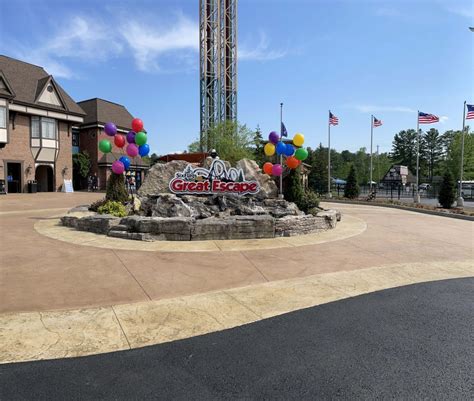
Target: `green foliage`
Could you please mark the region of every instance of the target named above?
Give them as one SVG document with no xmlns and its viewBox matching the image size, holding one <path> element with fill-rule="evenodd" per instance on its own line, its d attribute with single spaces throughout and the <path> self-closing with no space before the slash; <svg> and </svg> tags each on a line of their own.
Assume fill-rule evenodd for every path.
<svg viewBox="0 0 474 401">
<path fill-rule="evenodd" d="M 310 190 L 306 190 L 308 191 L 305 191 L 301 200 L 297 205 L 299 209 L 307 213 L 315 215 L 316 213 L 320 211 L 319 206 L 319 198 L 315 192 Z"/>
<path fill-rule="evenodd" d="M 408 130 L 404 130 L 395 135 L 392 146 L 392 159 L 395 164 L 400 164 L 406 166 L 408 166 L 409 170 L 415 174 L 416 170 L 417 140 L 417 135 L 416 130 L 410 129 Z M 421 143 L 420 144 L 420 152 L 422 152 Z"/>
<path fill-rule="evenodd" d="M 304 195 L 304 189 L 301 182 L 301 178 L 300 167 L 291 170 L 288 178 L 287 185 L 285 189 L 284 196 L 287 201 L 296 203 L 298 206 L 302 202 Z"/>
<path fill-rule="evenodd" d="M 73 162 L 73 168 L 78 171 L 79 175 L 84 178 L 86 178 L 89 174 L 91 166 L 91 162 L 90 157 L 87 151 L 83 151 L 78 153 L 73 154 L 72 158 Z"/>
<path fill-rule="evenodd" d="M 447 170 L 444 175 L 439 194 L 438 199 L 443 208 L 449 209 L 455 200 L 456 193 L 455 184 L 452 176 L 449 170 Z"/>
<path fill-rule="evenodd" d="M 428 178 L 431 183 L 435 172 L 436 167 L 440 161 L 443 154 L 443 141 L 437 129 L 432 128 L 424 134 L 422 138 L 424 146 L 423 147 L 425 151 L 424 155 L 428 169 Z"/>
<path fill-rule="evenodd" d="M 125 207 L 122 203 L 115 201 L 108 201 L 103 205 L 99 207 L 98 208 L 98 213 L 101 214 L 109 214 L 118 217 L 125 217 L 127 214 Z"/>
<path fill-rule="evenodd" d="M 107 201 L 104 197 L 103 199 L 98 200 L 94 202 L 90 205 L 88 209 L 91 211 L 97 212 L 99 207 L 104 205 Z"/>
<path fill-rule="evenodd" d="M 310 147 L 308 150 L 309 155 L 307 160 L 305 162 L 311 165 L 311 169 L 309 173 L 308 180 L 308 185 L 311 189 L 317 193 L 322 194 L 327 192 L 327 148 L 324 148 L 321 143 L 318 148 L 313 151 Z"/>
<path fill-rule="evenodd" d="M 228 161 L 232 165 L 244 158 L 254 159 L 254 155 L 252 150 L 252 146 L 254 138 L 254 133 L 245 126 L 232 121 L 225 121 L 209 129 L 205 139 L 207 149 L 216 149 L 220 159 Z M 188 151 L 192 152 L 199 151 L 200 147 L 199 141 L 196 141 L 188 146 Z"/>
<path fill-rule="evenodd" d="M 461 131 L 452 132 L 451 130 L 452 135 L 448 144 L 445 166 L 456 179 L 459 179 L 460 171 L 462 138 Z M 474 180 L 474 133 L 465 133 L 464 140 L 464 156 L 463 163 L 464 167 L 463 180 Z"/>
<path fill-rule="evenodd" d="M 124 203 L 128 200 L 129 197 L 125 185 L 125 179 L 122 174 L 118 175 L 119 174 L 112 174 L 109 179 L 107 183 L 106 192 L 106 200 L 110 201 L 114 201 Z"/>
<path fill-rule="evenodd" d="M 344 195 L 346 198 L 353 199 L 357 198 L 359 195 L 359 188 L 357 183 L 356 172 L 354 166 L 352 165 L 350 169 L 349 174 L 347 177 L 346 184 L 344 192 Z"/>
<path fill-rule="evenodd" d="M 259 126 L 258 125 L 253 138 L 253 158 L 257 163 L 260 167 L 261 166 L 266 162 L 266 157 L 264 153 L 264 146 L 265 142 L 261 133 Z"/>
</svg>

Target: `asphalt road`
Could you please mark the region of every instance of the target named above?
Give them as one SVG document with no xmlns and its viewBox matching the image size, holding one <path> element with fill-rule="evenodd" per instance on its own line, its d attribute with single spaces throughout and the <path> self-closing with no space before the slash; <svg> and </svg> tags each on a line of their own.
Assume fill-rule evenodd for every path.
<svg viewBox="0 0 474 401">
<path fill-rule="evenodd" d="M 467 400 L 474 398 L 474 278 L 426 283 L 382 291 L 295 312 L 226 331 L 141 349 L 81 358 L 0 365 L 0 400 L 242 400 L 411 399 Z"/>
</svg>

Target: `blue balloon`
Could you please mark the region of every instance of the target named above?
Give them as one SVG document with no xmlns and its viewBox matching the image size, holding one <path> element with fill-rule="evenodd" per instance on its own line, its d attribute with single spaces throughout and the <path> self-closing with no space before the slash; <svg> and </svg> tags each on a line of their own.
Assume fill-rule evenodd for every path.
<svg viewBox="0 0 474 401">
<path fill-rule="evenodd" d="M 150 151 L 150 148 L 148 144 L 144 144 L 144 145 L 139 146 L 139 155 L 143 157 L 148 155 Z"/>
<path fill-rule="evenodd" d="M 123 164 L 125 168 L 125 170 L 128 170 L 131 164 L 131 163 L 130 159 L 126 156 L 121 156 L 119 159 Z"/>
<path fill-rule="evenodd" d="M 294 145 L 288 144 L 286 144 L 285 153 L 286 156 L 292 156 L 294 154 L 295 150 L 293 146 Z"/>
<path fill-rule="evenodd" d="M 286 148 L 286 146 L 284 142 L 278 142 L 277 146 L 276 147 L 276 153 L 279 155 L 285 154 Z"/>
</svg>

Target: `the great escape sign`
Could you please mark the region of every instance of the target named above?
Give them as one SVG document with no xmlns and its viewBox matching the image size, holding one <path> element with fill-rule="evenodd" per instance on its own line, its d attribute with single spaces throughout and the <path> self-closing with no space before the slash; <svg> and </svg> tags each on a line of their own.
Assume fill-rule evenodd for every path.
<svg viewBox="0 0 474 401">
<path fill-rule="evenodd" d="M 242 169 L 232 168 L 227 169 L 223 161 L 216 159 L 212 163 L 209 169 L 198 167 L 194 168 L 192 165 L 188 165 L 182 172 L 177 172 L 169 184 L 170 191 L 176 194 L 233 194 L 240 195 L 255 194 L 259 192 L 260 188 L 257 181 L 247 181 L 244 176 Z"/>
</svg>

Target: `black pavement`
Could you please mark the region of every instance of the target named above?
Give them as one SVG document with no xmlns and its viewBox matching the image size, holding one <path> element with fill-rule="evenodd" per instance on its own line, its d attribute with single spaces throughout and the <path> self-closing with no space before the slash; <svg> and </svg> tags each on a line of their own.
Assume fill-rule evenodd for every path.
<svg viewBox="0 0 474 401">
<path fill-rule="evenodd" d="M 81 358 L 0 365 L 0 400 L 262 400 L 396 399 L 465 400 L 474 398 L 474 278 L 426 283 L 387 290 L 298 311 L 233 329 L 180 341 L 134 350 Z"/>
</svg>

